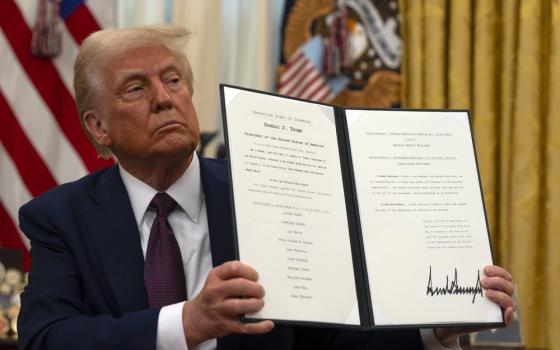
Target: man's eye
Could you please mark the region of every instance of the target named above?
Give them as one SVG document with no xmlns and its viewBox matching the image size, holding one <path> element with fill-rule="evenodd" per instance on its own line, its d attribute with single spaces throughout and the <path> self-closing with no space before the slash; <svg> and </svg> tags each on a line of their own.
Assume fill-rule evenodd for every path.
<svg viewBox="0 0 560 350">
<path fill-rule="evenodd" d="M 141 91 L 142 91 L 143 88 L 140 86 L 132 86 L 128 88 L 127 88 L 125 92 L 128 94 L 129 93 L 137 93 Z"/>
<path fill-rule="evenodd" d="M 181 80 L 180 78 L 176 77 L 174 78 L 172 78 L 167 81 L 168 84 L 175 85 L 180 84 Z"/>
</svg>

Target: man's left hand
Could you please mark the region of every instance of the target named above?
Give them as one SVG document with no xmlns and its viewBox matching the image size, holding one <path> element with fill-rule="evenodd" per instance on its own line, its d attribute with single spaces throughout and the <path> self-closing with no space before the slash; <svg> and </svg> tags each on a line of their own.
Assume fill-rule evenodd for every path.
<svg viewBox="0 0 560 350">
<path fill-rule="evenodd" d="M 511 274 L 504 269 L 498 266 L 493 265 L 491 266 L 485 266 L 484 271 L 487 276 L 481 279 L 481 286 L 486 290 L 485 294 L 487 298 L 501 306 L 504 311 L 504 318 L 506 326 L 510 325 L 513 321 L 514 313 L 516 309 L 516 305 L 512 297 L 515 289 Z M 456 346 L 458 337 L 469 333 L 486 329 L 486 327 L 459 327 L 455 328 L 435 328 L 434 333 L 442 345 L 451 348 Z"/>
</svg>

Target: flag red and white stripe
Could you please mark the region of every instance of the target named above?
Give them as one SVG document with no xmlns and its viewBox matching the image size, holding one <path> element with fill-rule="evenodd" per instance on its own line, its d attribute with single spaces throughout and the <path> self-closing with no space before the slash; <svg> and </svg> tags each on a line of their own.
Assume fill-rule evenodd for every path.
<svg viewBox="0 0 560 350">
<path fill-rule="evenodd" d="M 320 102 L 326 102 L 333 98 L 334 94 L 329 85 L 326 79 L 321 72 L 306 56 L 303 50 L 298 50 L 290 58 L 286 65 L 286 69 L 280 77 L 278 87 L 278 93 L 283 95 L 305 99 Z"/>
<path fill-rule="evenodd" d="M 32 29 L 36 19 L 39 0 L 0 0 L 0 246 L 25 249 L 24 263 L 27 271 L 30 261 L 28 252 L 29 243 L 18 227 L 18 208 L 34 197 L 59 184 L 74 180 L 92 171 L 111 164 L 111 162 L 100 159 L 81 128 L 74 101 L 72 87 L 73 65 L 80 43 L 93 31 L 113 25 L 113 0 L 63 0 L 60 5 L 63 20 L 61 54 L 51 59 L 39 58 L 32 55 L 31 50 Z"/>
</svg>

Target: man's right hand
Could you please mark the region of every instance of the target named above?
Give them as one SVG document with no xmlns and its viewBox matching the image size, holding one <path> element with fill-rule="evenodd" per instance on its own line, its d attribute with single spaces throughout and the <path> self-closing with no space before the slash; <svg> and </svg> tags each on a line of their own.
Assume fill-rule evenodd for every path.
<svg viewBox="0 0 560 350">
<path fill-rule="evenodd" d="M 257 282 L 258 274 L 253 268 L 238 261 L 230 261 L 212 269 L 209 273 L 204 287 L 200 293 L 192 300 L 185 302 L 182 313 L 183 319 L 183 327 L 188 347 L 191 348 L 206 340 L 227 335 L 231 333 L 254 334 L 266 333 L 274 329 L 274 323 L 268 320 L 256 323 L 244 323 L 240 321 L 240 315 L 259 311 L 264 306 L 264 288 Z"/>
</svg>

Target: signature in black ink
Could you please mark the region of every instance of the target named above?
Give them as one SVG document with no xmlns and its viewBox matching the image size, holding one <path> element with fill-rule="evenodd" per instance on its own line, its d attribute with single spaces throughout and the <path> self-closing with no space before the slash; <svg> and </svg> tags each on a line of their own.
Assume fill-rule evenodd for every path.
<svg viewBox="0 0 560 350">
<path fill-rule="evenodd" d="M 449 277 L 450 276 L 446 275 L 446 282 L 445 287 L 432 287 L 432 270 L 430 265 L 429 270 L 429 275 L 427 287 L 426 291 L 426 295 L 433 297 L 435 295 L 458 295 L 465 295 L 472 294 L 473 296 L 472 303 L 474 303 L 475 299 L 478 294 L 483 297 L 482 289 L 480 285 L 480 270 L 477 271 L 477 278 L 476 283 L 474 287 L 468 287 L 460 286 L 458 280 L 458 275 L 457 268 L 455 268 L 454 273 L 454 278 L 450 285 L 449 282 Z"/>
</svg>

